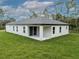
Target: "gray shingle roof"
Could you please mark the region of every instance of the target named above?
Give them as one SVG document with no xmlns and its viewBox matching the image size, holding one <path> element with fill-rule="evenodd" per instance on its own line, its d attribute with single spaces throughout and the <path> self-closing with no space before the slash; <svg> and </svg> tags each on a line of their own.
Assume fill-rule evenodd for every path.
<svg viewBox="0 0 79 59">
<path fill-rule="evenodd" d="M 12 25 L 26 25 L 24 24 L 30 25 L 34 25 L 32 24 L 37 25 L 47 25 L 45 24 L 50 25 L 66 25 L 68 24 L 60 21 L 47 18 L 43 17 L 36 17 L 38 18 L 33 18 L 24 20 L 13 22 L 7 24 Z"/>
</svg>

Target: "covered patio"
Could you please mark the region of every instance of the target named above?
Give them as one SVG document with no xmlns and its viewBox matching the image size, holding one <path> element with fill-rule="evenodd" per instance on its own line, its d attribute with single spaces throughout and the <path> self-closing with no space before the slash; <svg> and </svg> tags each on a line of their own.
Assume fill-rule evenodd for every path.
<svg viewBox="0 0 79 59">
<path fill-rule="evenodd" d="M 38 39 L 40 38 L 41 39 L 47 38 L 51 36 L 51 26 L 29 26 L 29 36 L 35 39 L 35 38 Z"/>
</svg>

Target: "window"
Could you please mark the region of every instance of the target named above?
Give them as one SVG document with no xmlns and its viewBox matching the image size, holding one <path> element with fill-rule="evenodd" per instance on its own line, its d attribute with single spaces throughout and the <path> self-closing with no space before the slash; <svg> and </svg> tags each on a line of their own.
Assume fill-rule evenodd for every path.
<svg viewBox="0 0 79 59">
<path fill-rule="evenodd" d="M 67 30 L 67 25 L 66 28 Z"/>
<path fill-rule="evenodd" d="M 55 34 L 55 27 L 53 27 L 53 34 Z"/>
<path fill-rule="evenodd" d="M 15 27 L 13 25 L 13 31 L 15 31 Z"/>
<path fill-rule="evenodd" d="M 61 34 L 61 28 L 60 26 L 59 31 Z"/>
<path fill-rule="evenodd" d="M 23 33 L 27 32 L 25 31 L 25 27 L 23 27 Z"/>
<path fill-rule="evenodd" d="M 16 26 L 16 30 L 18 33 L 18 26 Z"/>
</svg>

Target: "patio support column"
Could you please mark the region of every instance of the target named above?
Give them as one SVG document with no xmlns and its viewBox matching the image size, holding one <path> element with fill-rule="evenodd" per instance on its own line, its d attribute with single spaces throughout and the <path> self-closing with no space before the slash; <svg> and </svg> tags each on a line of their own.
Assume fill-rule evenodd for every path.
<svg viewBox="0 0 79 59">
<path fill-rule="evenodd" d="M 39 30 L 41 40 L 43 37 L 43 26 L 40 26 L 39 28 L 40 32 Z"/>
<path fill-rule="evenodd" d="M 29 26 L 26 26 L 26 35 L 29 36 Z"/>
</svg>

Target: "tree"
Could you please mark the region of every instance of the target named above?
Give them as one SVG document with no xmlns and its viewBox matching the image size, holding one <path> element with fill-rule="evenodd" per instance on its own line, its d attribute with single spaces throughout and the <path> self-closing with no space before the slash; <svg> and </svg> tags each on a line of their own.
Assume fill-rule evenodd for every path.
<svg viewBox="0 0 79 59">
<path fill-rule="evenodd" d="M 43 14 L 46 16 L 44 17 L 49 17 L 48 11 L 46 7 L 44 11 L 43 12 Z"/>
<path fill-rule="evenodd" d="M 4 14 L 3 8 L 2 10 L 0 7 L 0 16 L 1 20 L 3 20 Z M 2 23 L 0 23 L 0 29 L 2 27 Z"/>
<path fill-rule="evenodd" d="M 72 8 L 74 8 L 76 12 L 76 5 L 75 0 L 70 0 L 66 3 L 65 3 L 67 10 L 67 15 L 69 15 L 71 7 Z"/>
<path fill-rule="evenodd" d="M 59 10 L 57 6 L 64 4 L 62 3 L 64 2 L 57 1 L 54 6 L 55 6 L 55 13 L 58 14 L 59 12 L 58 13 Z M 57 16 L 56 19 L 57 21 Z M 62 9 L 62 8 L 61 7 L 61 9 Z"/>
<path fill-rule="evenodd" d="M 76 16 L 78 15 L 76 4 L 75 0 L 69 0 L 66 4 L 67 11 L 67 15 L 71 16 L 72 17 L 71 24 L 77 27 L 76 28 L 78 27 L 78 20 Z M 73 8 L 73 11 L 70 10 Z"/>
<path fill-rule="evenodd" d="M 56 20 L 62 20 L 62 16 L 59 12 L 57 15 L 56 13 Z"/>
<path fill-rule="evenodd" d="M 4 15 L 4 13 L 3 9 L 0 9 L 0 16 Z"/>
<path fill-rule="evenodd" d="M 38 16 L 34 11 L 30 10 L 29 11 L 33 14 L 29 17 L 31 18 L 34 17 L 38 17 Z"/>
</svg>

